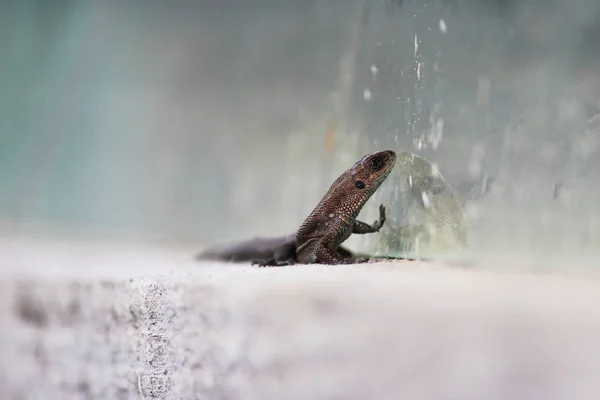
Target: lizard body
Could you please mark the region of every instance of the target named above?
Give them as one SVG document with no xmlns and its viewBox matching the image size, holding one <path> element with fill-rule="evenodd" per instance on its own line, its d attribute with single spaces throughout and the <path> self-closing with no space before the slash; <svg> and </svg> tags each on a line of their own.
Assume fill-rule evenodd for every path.
<svg viewBox="0 0 600 400">
<path fill-rule="evenodd" d="M 370 225 L 356 219 L 365 204 L 389 175 L 396 161 L 396 153 L 390 150 L 386 150 L 364 156 L 335 180 L 322 199 L 304 221 L 296 233 L 297 259 L 298 263 L 313 263 L 338 264 L 350 262 L 336 252 L 339 246 L 353 234 L 363 234 L 379 232 L 386 219 L 386 210 L 384 205 L 380 205 L 380 213 L 379 220 Z"/>
<path fill-rule="evenodd" d="M 363 206 L 389 175 L 396 161 L 396 155 L 391 149 L 366 155 L 336 179 L 324 196 L 294 234 L 271 238 L 256 238 L 219 248 L 208 249 L 198 255 L 196 259 L 215 259 L 228 261 L 254 261 L 261 266 L 272 266 L 302 263 L 342 264 L 368 260 L 358 256 L 340 246 L 352 233 L 363 234 L 378 232 L 386 220 L 386 208 L 380 205 L 380 218 L 372 225 L 356 220 Z"/>
</svg>

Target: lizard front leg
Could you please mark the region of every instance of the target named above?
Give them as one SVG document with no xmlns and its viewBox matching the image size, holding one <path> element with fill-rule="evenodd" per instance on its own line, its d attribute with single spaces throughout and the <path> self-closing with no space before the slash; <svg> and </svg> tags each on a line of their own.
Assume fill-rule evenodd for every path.
<svg viewBox="0 0 600 400">
<path fill-rule="evenodd" d="M 357 234 L 362 234 L 373 233 L 378 232 L 386 221 L 386 209 L 385 205 L 381 204 L 379 208 L 379 220 L 375 221 L 372 226 L 364 222 L 356 220 L 352 228 L 352 233 Z"/>
</svg>

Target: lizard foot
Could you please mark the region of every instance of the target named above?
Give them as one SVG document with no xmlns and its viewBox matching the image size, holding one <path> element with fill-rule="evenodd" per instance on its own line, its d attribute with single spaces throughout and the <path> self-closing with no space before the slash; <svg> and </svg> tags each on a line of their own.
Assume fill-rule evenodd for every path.
<svg viewBox="0 0 600 400">
<path fill-rule="evenodd" d="M 267 267 L 281 267 L 290 265 L 294 264 L 289 260 L 277 260 L 273 258 L 266 260 L 253 260 L 250 265 L 256 265 L 260 268 Z"/>
</svg>

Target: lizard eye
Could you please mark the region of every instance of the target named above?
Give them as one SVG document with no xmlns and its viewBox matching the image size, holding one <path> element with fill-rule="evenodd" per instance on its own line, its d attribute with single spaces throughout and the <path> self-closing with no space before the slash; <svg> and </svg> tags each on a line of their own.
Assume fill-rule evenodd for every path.
<svg viewBox="0 0 600 400">
<path fill-rule="evenodd" d="M 355 187 L 359 189 L 364 189 L 365 187 L 365 185 L 363 181 L 359 180 L 355 182 Z"/>
<path fill-rule="evenodd" d="M 370 160 L 370 166 L 372 170 L 376 171 L 380 170 L 383 166 L 383 163 L 381 159 L 377 158 L 374 158 Z"/>
</svg>

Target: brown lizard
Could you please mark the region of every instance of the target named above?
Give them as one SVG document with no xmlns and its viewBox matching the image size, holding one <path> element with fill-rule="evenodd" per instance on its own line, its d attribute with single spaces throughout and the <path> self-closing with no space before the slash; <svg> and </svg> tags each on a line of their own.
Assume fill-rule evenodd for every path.
<svg viewBox="0 0 600 400">
<path fill-rule="evenodd" d="M 213 259 L 237 261 L 252 261 L 260 266 L 276 266 L 297 263 L 343 264 L 368 261 L 368 257 L 364 258 L 356 256 L 346 249 L 340 246 L 352 233 L 363 234 L 379 232 L 386 219 L 386 210 L 384 205 L 379 206 L 380 218 L 372 225 L 356 220 L 363 206 L 389 175 L 396 161 L 395 151 L 386 150 L 362 156 L 356 163 L 337 178 L 317 205 L 301 225 L 295 234 L 272 238 L 257 238 L 220 248 L 210 248 L 199 254 L 195 259 Z"/>
</svg>

